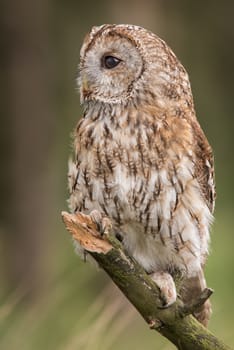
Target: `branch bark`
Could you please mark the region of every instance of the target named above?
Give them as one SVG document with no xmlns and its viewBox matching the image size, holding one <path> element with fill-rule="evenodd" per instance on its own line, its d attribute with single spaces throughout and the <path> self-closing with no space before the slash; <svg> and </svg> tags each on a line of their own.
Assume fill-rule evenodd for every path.
<svg viewBox="0 0 234 350">
<path fill-rule="evenodd" d="M 198 301 L 189 308 L 184 306 L 182 302 L 178 299 L 176 303 L 170 307 L 165 309 L 161 308 L 160 290 L 154 282 L 139 264 L 125 252 L 122 245 L 111 233 L 103 236 L 98 231 L 96 224 L 92 221 L 90 217 L 81 213 L 73 214 L 62 212 L 62 217 L 66 227 L 73 237 L 98 263 L 101 268 L 103 268 L 114 282 L 135 307 L 149 325 L 151 329 L 155 329 L 173 343 L 179 350 L 232 350 L 216 337 L 207 329 L 200 324 L 193 316 L 188 314 L 192 311 L 209 297 L 211 293 L 210 289 L 206 289 Z"/>
</svg>

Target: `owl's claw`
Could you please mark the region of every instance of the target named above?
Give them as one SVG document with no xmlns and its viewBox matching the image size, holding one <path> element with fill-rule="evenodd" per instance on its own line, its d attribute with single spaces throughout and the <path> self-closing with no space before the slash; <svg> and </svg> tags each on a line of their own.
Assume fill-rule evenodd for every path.
<svg viewBox="0 0 234 350">
<path fill-rule="evenodd" d="M 101 214 L 98 210 L 93 210 L 90 214 L 90 216 L 92 220 L 97 226 L 98 231 L 100 232 L 101 236 L 105 235 L 109 235 L 110 232 L 112 228 L 112 224 L 110 220 L 111 219 L 109 219 Z"/>
<path fill-rule="evenodd" d="M 162 306 L 159 307 L 160 309 L 164 309 L 169 307 L 176 302 L 177 294 L 175 284 L 173 279 L 171 275 L 167 272 L 155 272 L 150 275 L 159 288 L 161 293 Z"/>
<path fill-rule="evenodd" d="M 169 303 L 164 305 L 164 304 L 160 306 L 157 307 L 158 309 L 163 310 L 168 308 L 173 305 L 175 301 L 171 302 L 173 303 Z M 166 299 L 162 298 L 163 302 L 165 302 L 165 300 Z"/>
</svg>

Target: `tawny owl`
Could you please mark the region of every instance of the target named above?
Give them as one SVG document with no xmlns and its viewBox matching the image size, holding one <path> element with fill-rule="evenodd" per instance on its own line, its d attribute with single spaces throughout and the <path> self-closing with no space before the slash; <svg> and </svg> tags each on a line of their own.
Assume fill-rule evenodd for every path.
<svg viewBox="0 0 234 350">
<path fill-rule="evenodd" d="M 210 226 L 214 204 L 213 160 L 211 148 L 196 118 L 188 75 L 178 59 L 165 42 L 154 34 L 140 27 L 131 25 L 103 25 L 92 29 L 85 39 L 81 50 L 79 83 L 81 100 L 84 110 L 84 114 L 77 127 L 74 140 L 75 154 L 75 161 L 71 163 L 69 171 L 70 207 L 73 212 L 81 211 L 87 214 L 99 212 L 103 217 L 109 217 L 112 221 L 115 233 L 120 237 L 126 249 L 143 267 L 152 277 L 161 289 L 167 306 L 176 300 L 177 294 L 172 276 L 175 271 L 180 271 L 183 276 L 183 288 L 180 293 L 185 302 L 194 297 L 204 289 L 206 285 L 203 270 L 208 252 Z M 206 303 L 195 315 L 199 321 L 206 325 L 210 315 L 210 302 Z"/>
</svg>

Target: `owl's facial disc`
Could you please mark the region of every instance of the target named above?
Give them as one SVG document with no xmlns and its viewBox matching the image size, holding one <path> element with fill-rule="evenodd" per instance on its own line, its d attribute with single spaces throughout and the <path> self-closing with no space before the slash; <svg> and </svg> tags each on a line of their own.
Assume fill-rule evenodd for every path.
<svg viewBox="0 0 234 350">
<path fill-rule="evenodd" d="M 117 103 L 124 102 L 131 97 L 135 84 L 139 79 L 142 73 L 143 67 L 143 61 L 140 53 L 135 43 L 126 36 L 121 35 L 117 32 L 113 31 L 101 32 L 97 31 L 96 35 L 93 36 L 91 41 L 86 39 L 81 50 L 80 79 L 80 86 L 81 102 L 92 100 L 96 100 L 108 103 Z"/>
</svg>

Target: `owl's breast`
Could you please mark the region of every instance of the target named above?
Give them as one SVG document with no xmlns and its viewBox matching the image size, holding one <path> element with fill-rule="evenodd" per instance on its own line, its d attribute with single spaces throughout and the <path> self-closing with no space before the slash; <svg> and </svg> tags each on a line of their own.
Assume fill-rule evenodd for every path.
<svg viewBox="0 0 234 350">
<path fill-rule="evenodd" d="M 118 128 L 114 131 L 107 125 L 99 125 L 89 139 L 80 137 L 76 163 L 71 163 L 69 175 L 71 196 L 70 201 L 70 206 L 73 211 L 77 210 L 89 213 L 95 208 L 110 217 L 116 227 L 123 235 L 125 244 L 130 253 L 149 271 L 154 269 L 162 259 L 164 264 L 175 264 L 175 260 L 179 257 L 178 263 L 187 266 L 192 265 L 191 270 L 198 269 L 207 254 L 209 235 L 208 231 L 211 214 L 202 196 L 195 173 L 191 150 L 187 145 L 182 145 L 178 132 L 175 138 L 166 126 L 158 125 L 156 134 L 153 140 L 154 128 L 139 128 L 135 131 Z"/>
<path fill-rule="evenodd" d="M 154 148 L 149 147 L 150 129 L 146 135 L 144 130 L 135 130 L 122 125 L 114 128 L 108 125 L 108 121 L 90 126 L 86 127 L 84 131 L 81 130 L 76 140 L 76 162 L 70 164 L 69 179 L 69 186 L 71 194 L 70 205 L 72 210 L 78 210 L 89 211 L 95 208 L 103 212 L 114 220 L 119 224 L 132 219 L 143 220 L 144 212 L 147 208 L 147 200 L 153 196 L 156 197 L 161 190 L 160 175 L 158 169 L 162 160 L 162 150 L 158 158 Z"/>
</svg>

